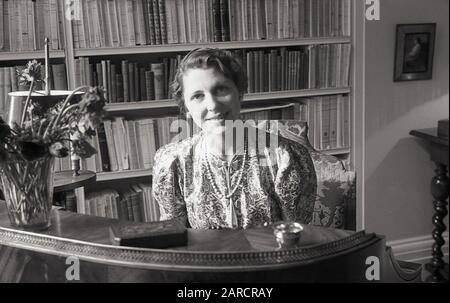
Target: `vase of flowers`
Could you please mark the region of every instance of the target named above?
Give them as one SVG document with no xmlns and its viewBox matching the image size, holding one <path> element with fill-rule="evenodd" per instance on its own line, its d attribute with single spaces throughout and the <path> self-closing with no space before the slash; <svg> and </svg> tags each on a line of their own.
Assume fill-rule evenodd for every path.
<svg viewBox="0 0 450 303">
<path fill-rule="evenodd" d="M 104 113 L 103 108 L 106 102 L 103 90 L 98 87 L 81 87 L 73 91 L 60 91 L 47 94 L 43 91 L 34 91 L 35 84 L 40 80 L 40 72 L 41 64 L 36 61 L 31 61 L 19 75 L 19 80 L 28 84 L 30 88 L 28 92 L 14 92 L 10 94 L 11 102 L 15 101 L 24 104 L 18 119 L 8 119 L 8 124 L 0 117 L 0 161 L 1 181 L 11 223 L 16 226 L 24 228 L 48 228 L 50 224 L 50 218 L 53 194 L 54 162 L 56 157 L 67 157 L 71 153 L 75 154 L 80 158 L 87 158 L 92 156 L 96 151 L 88 141 L 95 134 L 95 130 L 101 122 Z"/>
</svg>

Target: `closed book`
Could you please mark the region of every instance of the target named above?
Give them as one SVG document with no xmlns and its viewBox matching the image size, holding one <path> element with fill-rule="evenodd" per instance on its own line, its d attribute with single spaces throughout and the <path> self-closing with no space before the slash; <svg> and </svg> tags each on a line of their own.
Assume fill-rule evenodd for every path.
<svg viewBox="0 0 450 303">
<path fill-rule="evenodd" d="M 145 68 L 141 67 L 139 69 L 139 78 L 140 96 L 142 101 L 146 101 L 148 100 L 147 95 L 146 87 Z"/>
<path fill-rule="evenodd" d="M 155 40 L 155 44 L 162 44 L 161 32 L 160 21 L 159 7 L 158 0 L 152 0 L 153 8 L 153 20 L 154 24 Z"/>
<path fill-rule="evenodd" d="M 146 91 L 147 100 L 155 100 L 155 89 L 154 76 L 154 72 L 152 71 L 145 71 Z"/>
<path fill-rule="evenodd" d="M 99 148 L 98 153 L 101 159 L 101 165 L 102 163 L 101 171 L 102 171 L 106 172 L 111 171 L 110 158 L 108 148 L 108 144 L 106 135 L 105 131 L 105 127 L 103 123 L 98 127 L 97 132 L 98 142 Z"/>
<path fill-rule="evenodd" d="M 135 101 L 141 101 L 140 87 L 139 74 L 139 67 L 138 63 L 133 63 L 134 67 L 133 69 L 134 73 L 134 89 Z"/>
<path fill-rule="evenodd" d="M 167 26 L 166 15 L 165 10 L 166 12 L 165 5 L 165 0 L 160 0 L 158 1 L 159 11 L 159 17 L 161 36 L 161 43 L 163 44 L 167 44 Z"/>
<path fill-rule="evenodd" d="M 213 0 L 213 8 L 212 6 L 214 25 L 214 42 L 220 42 L 222 41 L 221 24 L 220 5 L 221 5 L 220 0 Z"/>
<path fill-rule="evenodd" d="M 118 226 L 110 226 L 110 235 L 111 243 L 115 245 L 136 247 L 153 248 L 164 248 L 180 246 L 185 246 L 187 243 L 187 230 L 178 220 L 166 220 L 166 221 L 142 223 L 143 224 L 134 224 Z"/>
<path fill-rule="evenodd" d="M 65 207 L 67 211 L 77 212 L 77 200 L 75 194 L 72 192 L 68 192 L 66 195 Z"/>
<path fill-rule="evenodd" d="M 151 70 L 153 71 L 154 77 L 154 84 L 155 99 L 157 100 L 161 100 L 165 98 L 164 91 L 165 93 L 165 87 L 164 66 L 161 62 L 156 64 L 151 64 Z"/>
<path fill-rule="evenodd" d="M 123 102 L 124 102 L 124 93 L 123 80 L 123 76 L 120 74 L 116 74 L 116 86 L 117 84 L 116 91 L 116 95 L 117 101 L 118 103 Z"/>
<path fill-rule="evenodd" d="M 134 84 L 135 78 L 134 70 L 135 66 L 134 63 L 129 63 L 128 66 L 128 82 L 129 96 L 129 100 L 132 102 L 136 101 L 135 88 L 135 82 Z"/>
<path fill-rule="evenodd" d="M 145 7 L 146 19 L 148 31 L 148 40 L 149 44 L 153 45 L 156 44 L 155 37 L 155 27 L 153 11 L 153 0 L 144 0 L 145 2 Z"/>
</svg>

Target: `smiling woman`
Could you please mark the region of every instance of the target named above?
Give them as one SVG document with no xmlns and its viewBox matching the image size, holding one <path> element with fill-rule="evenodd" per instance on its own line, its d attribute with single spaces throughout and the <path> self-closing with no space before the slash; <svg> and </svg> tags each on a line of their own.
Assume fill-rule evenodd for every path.
<svg viewBox="0 0 450 303">
<path fill-rule="evenodd" d="M 186 112 L 203 131 L 190 138 L 164 146 L 156 153 L 153 180 L 153 195 L 160 205 L 161 219 L 179 219 L 191 228 L 245 228 L 255 226 L 268 225 L 280 220 L 298 221 L 305 224 L 311 222 L 317 184 L 313 163 L 307 149 L 298 143 L 277 136 L 259 132 L 258 138 L 269 136 L 271 143 L 277 141 L 277 145 L 263 146 L 256 141 L 256 130 L 251 123 L 243 123 L 239 120 L 241 100 L 246 86 L 245 76 L 239 62 L 227 51 L 216 49 L 197 49 L 188 54 L 180 64 L 172 88 L 181 110 Z"/>
</svg>

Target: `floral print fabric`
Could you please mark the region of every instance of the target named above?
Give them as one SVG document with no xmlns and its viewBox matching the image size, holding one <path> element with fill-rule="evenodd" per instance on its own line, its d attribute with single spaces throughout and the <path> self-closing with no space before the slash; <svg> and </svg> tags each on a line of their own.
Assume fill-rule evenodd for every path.
<svg viewBox="0 0 450 303">
<path fill-rule="evenodd" d="M 244 170 L 237 188 L 229 200 L 216 192 L 208 177 L 203 134 L 199 133 L 190 138 L 177 143 L 171 143 L 159 149 L 155 157 L 153 177 L 153 194 L 160 207 L 161 220 L 176 218 L 186 222 L 188 227 L 200 229 L 244 228 L 267 225 L 280 220 L 293 220 L 307 224 L 311 222 L 313 214 L 317 183 L 313 162 L 307 149 L 300 144 L 278 136 L 278 146 L 272 149 L 266 148 L 262 151 L 249 146 L 247 156 L 235 155 L 229 163 L 209 153 L 208 157 L 212 175 L 220 192 L 227 193 L 230 186 L 234 189 L 239 178 L 239 170 L 244 164 Z"/>
</svg>

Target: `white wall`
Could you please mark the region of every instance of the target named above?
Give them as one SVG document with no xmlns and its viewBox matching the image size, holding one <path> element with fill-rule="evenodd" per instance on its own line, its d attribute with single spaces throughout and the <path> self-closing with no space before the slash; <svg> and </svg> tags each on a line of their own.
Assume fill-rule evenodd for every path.
<svg viewBox="0 0 450 303">
<path fill-rule="evenodd" d="M 364 228 L 387 236 L 388 241 L 430 235 L 433 228 L 431 218 L 433 213 L 432 200 L 429 189 L 434 167 L 430 160 L 424 144 L 407 133 L 412 129 L 435 127 L 438 119 L 449 117 L 449 0 L 380 0 L 381 8 L 380 21 L 366 21 L 365 28 L 365 132 L 364 215 Z M 437 26 L 432 80 L 393 82 L 393 77 L 395 42 L 395 24 L 424 23 L 436 22 Z"/>
</svg>

